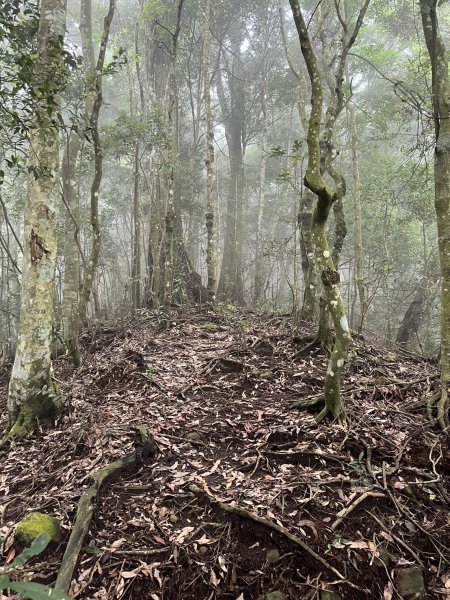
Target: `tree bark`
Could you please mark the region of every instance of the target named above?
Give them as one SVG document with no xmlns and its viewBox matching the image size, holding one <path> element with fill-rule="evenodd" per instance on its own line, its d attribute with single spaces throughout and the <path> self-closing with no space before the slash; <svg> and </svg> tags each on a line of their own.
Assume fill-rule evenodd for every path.
<svg viewBox="0 0 450 600">
<path fill-rule="evenodd" d="M 440 324 L 441 340 L 440 365 L 441 375 L 441 392 L 437 402 L 437 419 L 441 427 L 445 429 L 448 423 L 448 415 L 450 380 L 450 87 L 446 49 L 440 32 L 437 11 L 437 0 L 420 0 L 421 13 L 424 36 L 431 63 L 432 75 L 432 96 L 435 131 L 434 175 L 435 179 L 435 205 L 437 224 L 441 282 L 440 292 L 441 304 Z"/>
<path fill-rule="evenodd" d="M 244 304 L 243 282 L 241 265 L 242 261 L 242 224 L 244 181 L 244 169 L 243 160 L 245 151 L 243 145 L 244 119 L 244 92 L 242 78 L 236 79 L 238 72 L 242 75 L 239 68 L 239 58 L 241 41 L 238 35 L 233 35 L 232 44 L 233 54 L 231 65 L 227 68 L 230 100 L 228 105 L 225 95 L 222 72 L 220 70 L 217 79 L 217 90 L 225 129 L 230 167 L 230 181 L 227 200 L 224 247 L 218 289 L 218 294 L 221 298 L 240 305 Z"/>
<path fill-rule="evenodd" d="M 214 206 L 213 202 L 214 182 L 214 162 L 215 158 L 214 149 L 214 136 L 213 121 L 211 101 L 211 79 L 209 71 L 210 53 L 210 30 L 211 0 L 206 0 L 203 30 L 203 67 L 204 89 L 204 106 L 206 119 L 206 155 L 205 159 L 206 173 L 206 206 L 205 221 L 207 233 L 206 265 L 207 267 L 207 288 L 212 301 L 214 300 L 216 291 L 216 273 L 214 223 Z"/>
<path fill-rule="evenodd" d="M 103 71 L 107 46 L 109 38 L 111 25 L 115 10 L 115 0 L 110 0 L 108 12 L 104 20 L 104 26 L 95 72 L 94 84 L 95 90 L 95 96 L 89 125 L 94 149 L 94 176 L 91 187 L 90 202 L 90 222 L 92 233 L 92 246 L 90 256 L 86 264 L 78 308 L 78 317 L 77 322 L 78 326 L 86 321 L 87 307 L 92 293 L 101 247 L 101 236 L 99 216 L 99 194 L 102 177 L 103 159 L 103 152 L 99 134 L 98 121 L 103 99 L 102 88 Z M 78 335 L 71 341 L 74 347 L 73 356 L 75 364 L 79 364 L 80 360 Z"/>
<path fill-rule="evenodd" d="M 80 261 L 81 255 L 79 241 L 80 215 L 80 204 L 76 184 L 76 169 L 78 156 L 81 146 L 81 136 L 87 135 L 95 99 L 95 60 L 92 29 L 92 13 L 91 0 L 81 0 L 80 17 L 80 33 L 81 37 L 86 89 L 83 113 L 77 130 L 71 130 L 65 147 L 62 168 L 63 195 L 65 207 L 64 266 L 64 277 L 62 310 L 63 332 L 70 356 L 76 367 L 79 363 L 78 338 L 79 333 L 78 312 L 80 285 Z"/>
<path fill-rule="evenodd" d="M 309 117 L 307 141 L 308 147 L 308 161 L 304 184 L 318 197 L 312 220 L 312 240 L 324 290 L 324 300 L 333 322 L 335 333 L 334 345 L 329 361 L 324 383 L 323 398 L 325 405 L 317 417 L 318 423 L 329 414 L 334 418 L 339 417 L 342 411 L 342 402 L 340 389 L 341 375 L 347 357 L 349 344 L 351 338 L 343 301 L 339 289 L 339 274 L 333 262 L 328 243 L 326 228 L 329 214 L 335 201 L 343 195 L 342 179 L 334 172 L 330 173 L 335 183 L 335 191 L 331 190 L 322 178 L 320 141 L 323 104 L 323 94 L 322 77 L 298 0 L 289 0 L 298 34 L 302 52 L 307 68 L 311 84 L 311 112 Z M 355 40 L 370 0 L 366 0 L 359 14 L 357 22 L 348 41 L 344 42 L 336 77 L 336 89 L 337 103 L 332 107 L 328 107 L 328 116 L 327 120 L 328 134 L 327 142 L 331 147 L 333 127 L 336 117 L 342 109 L 343 104 L 342 87 L 343 71 L 348 51 Z"/>
<path fill-rule="evenodd" d="M 142 304 L 142 292 L 141 253 L 142 248 L 141 244 L 142 232 L 141 207 L 140 196 L 140 147 L 138 142 L 136 142 L 134 155 L 133 210 L 133 223 L 134 227 L 133 238 L 132 279 L 132 308 L 134 313 L 140 309 Z"/>
<path fill-rule="evenodd" d="M 59 122 L 57 116 L 60 109 L 60 94 L 64 85 L 65 77 L 62 52 L 66 21 L 66 4 L 64 0 L 41 0 L 39 26 L 37 38 L 37 55 L 33 85 L 35 94 L 34 126 L 30 133 L 29 187 L 24 217 L 25 224 L 24 231 L 21 305 L 17 349 L 9 385 L 8 404 L 8 437 L 19 435 L 34 424 L 35 420 L 54 413 L 59 404 L 54 384 L 52 380 L 51 351 L 57 241 L 57 214 L 59 202 Z"/>
</svg>

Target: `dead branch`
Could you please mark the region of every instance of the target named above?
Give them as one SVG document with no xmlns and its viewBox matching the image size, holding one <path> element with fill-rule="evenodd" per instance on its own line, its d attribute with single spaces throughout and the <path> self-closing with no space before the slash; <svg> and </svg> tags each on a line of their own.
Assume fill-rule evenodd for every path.
<svg viewBox="0 0 450 600">
<path fill-rule="evenodd" d="M 373 492 L 369 491 L 364 493 L 360 496 L 348 506 L 340 511 L 337 515 L 337 518 L 331 526 L 331 530 L 335 531 L 342 521 L 360 504 L 367 498 L 372 497 L 384 498 L 387 496 L 383 493 L 379 492 Z"/>
<path fill-rule="evenodd" d="M 93 475 L 94 482 L 81 496 L 78 504 L 76 517 L 55 583 L 55 589 L 67 593 L 69 589 L 76 564 L 85 538 L 89 530 L 90 524 L 96 508 L 96 501 L 103 485 L 114 475 L 118 474 L 130 467 L 135 468 L 140 466 L 143 461 L 154 457 L 157 451 L 157 447 L 152 435 L 147 432 L 142 426 L 139 430 L 141 436 L 142 446 L 135 445 L 135 451 L 97 470 Z"/>
</svg>

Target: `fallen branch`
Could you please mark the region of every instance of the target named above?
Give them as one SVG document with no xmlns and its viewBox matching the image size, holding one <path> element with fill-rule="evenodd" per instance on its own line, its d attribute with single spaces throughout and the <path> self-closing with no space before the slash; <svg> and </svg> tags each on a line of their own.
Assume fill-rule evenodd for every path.
<svg viewBox="0 0 450 600">
<path fill-rule="evenodd" d="M 60 567 L 54 588 L 68 594 L 72 578 L 84 540 L 88 532 L 90 524 L 96 508 L 96 501 L 103 484 L 113 476 L 130 467 L 139 467 L 144 461 L 154 457 L 157 451 L 157 447 L 152 435 L 147 432 L 142 426 L 138 431 L 141 438 L 141 444 L 135 443 L 135 449 L 132 453 L 105 466 L 96 471 L 93 475 L 94 482 L 81 496 L 78 504 L 76 517 Z"/>
<path fill-rule="evenodd" d="M 360 504 L 366 499 L 371 497 L 383 498 L 387 496 L 381 492 L 373 492 L 369 491 L 364 493 L 360 496 L 348 506 L 340 511 L 337 515 L 337 518 L 331 526 L 331 529 L 334 531 L 347 516 Z"/>
<path fill-rule="evenodd" d="M 201 497 L 209 504 L 215 505 L 223 511 L 257 523 L 277 532 L 293 543 L 301 548 L 313 558 L 339 578 L 342 581 L 346 581 L 345 576 L 341 573 L 327 561 L 317 553 L 309 546 L 299 538 L 291 533 L 283 527 L 274 522 L 259 516 L 243 508 L 225 503 L 215 498 L 194 484 L 191 484 L 188 489 L 195 495 Z"/>
</svg>

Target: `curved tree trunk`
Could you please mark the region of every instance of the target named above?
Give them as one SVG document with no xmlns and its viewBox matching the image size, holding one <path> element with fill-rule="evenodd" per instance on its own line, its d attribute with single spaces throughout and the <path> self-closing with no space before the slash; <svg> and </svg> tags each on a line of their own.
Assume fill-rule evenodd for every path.
<svg viewBox="0 0 450 600">
<path fill-rule="evenodd" d="M 300 240 L 301 260 L 304 288 L 302 307 L 300 313 L 300 319 L 313 323 L 317 322 L 319 311 L 319 296 L 317 267 L 314 254 L 314 249 L 311 238 L 311 228 L 314 203 L 314 194 L 306 188 L 303 195 L 297 220 L 300 230 Z M 279 14 L 281 35 L 286 56 L 290 69 L 298 81 L 300 97 L 298 103 L 298 113 L 305 137 L 307 136 L 308 126 L 308 117 L 305 109 L 307 92 L 307 86 L 303 72 L 298 68 L 290 51 L 284 23 L 283 7 L 279 6 Z"/>
<path fill-rule="evenodd" d="M 335 339 L 325 378 L 323 393 L 324 408 L 317 417 L 318 423 L 329 414 L 334 418 L 339 417 L 342 411 L 342 403 L 340 389 L 341 375 L 347 356 L 351 337 L 339 286 L 340 277 L 332 258 L 328 243 L 326 228 L 329 215 L 334 203 L 344 196 L 345 190 L 345 181 L 332 167 L 329 151 L 332 147 L 334 124 L 343 107 L 342 84 L 346 58 L 361 26 L 370 0 L 365 1 L 351 35 L 343 39 L 343 47 L 338 63 L 338 69 L 335 77 L 336 85 L 336 102 L 328 107 L 325 136 L 328 152 L 322 157 L 320 145 L 323 98 L 322 77 L 298 0 L 289 0 L 311 84 L 311 112 L 309 117 L 307 141 L 308 147 L 308 161 L 304 184 L 317 196 L 317 203 L 313 214 L 311 234 L 323 286 L 325 303 L 333 322 L 335 333 Z M 327 186 L 322 177 L 322 158 L 335 184 L 334 192 Z"/>
<path fill-rule="evenodd" d="M 17 349 L 9 386 L 8 403 L 9 425 L 9 436 L 14 436 L 31 427 L 36 419 L 49 415 L 58 408 L 56 392 L 51 375 L 51 350 L 57 242 L 57 214 L 59 203 L 59 130 L 56 115 L 60 107 L 59 95 L 65 80 L 62 54 L 66 20 L 66 3 L 60 0 L 41 0 L 37 56 L 34 81 L 36 100 L 34 119 L 35 126 L 30 133 L 30 174 L 28 194 L 24 216 L 23 273 L 20 316 Z"/>
</svg>

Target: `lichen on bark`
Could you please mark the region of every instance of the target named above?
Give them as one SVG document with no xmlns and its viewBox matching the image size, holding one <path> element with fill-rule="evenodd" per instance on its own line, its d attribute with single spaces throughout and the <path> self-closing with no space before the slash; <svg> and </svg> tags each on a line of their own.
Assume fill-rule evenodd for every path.
<svg viewBox="0 0 450 600">
<path fill-rule="evenodd" d="M 333 144 L 334 124 L 343 107 L 342 82 L 347 55 L 356 38 L 363 21 L 370 0 L 365 0 L 351 34 L 345 29 L 342 41 L 342 47 L 335 76 L 335 103 L 328 107 L 323 140 L 321 138 L 322 129 L 323 95 L 322 76 L 298 0 L 289 0 L 311 85 L 311 111 L 309 116 L 307 137 L 308 159 L 304 182 L 306 187 L 316 195 L 317 199 L 312 219 L 311 236 L 317 264 L 323 284 L 323 297 L 334 326 L 335 337 L 324 382 L 323 394 L 320 400 L 324 403 L 324 407 L 315 419 L 319 422 L 329 415 L 334 418 L 340 417 L 342 410 L 342 404 L 340 388 L 341 376 L 347 357 L 351 337 L 343 302 L 339 289 L 339 274 L 329 247 L 326 230 L 329 214 L 336 202 L 340 202 L 345 192 L 345 183 L 331 163 L 329 150 Z M 334 190 L 328 186 L 322 176 L 325 169 L 328 171 L 334 182 Z M 336 261 L 339 248 L 334 247 L 334 257 Z M 323 152 L 321 148 L 322 140 L 328 150 Z"/>
<path fill-rule="evenodd" d="M 64 37 L 66 17 L 66 3 L 59 0 L 42 0 L 37 41 L 37 57 L 32 86 L 35 94 L 34 125 L 30 132 L 30 148 L 28 192 L 24 215 L 24 231 L 21 306 L 16 353 L 10 381 L 8 397 L 8 428 L 3 441 L 22 434 L 33 426 L 36 420 L 53 414 L 59 408 L 59 400 L 52 380 L 51 351 L 56 254 L 57 246 L 56 216 L 59 204 L 59 129 L 55 115 L 59 108 L 60 94 L 65 84 L 65 75 L 62 57 L 62 41 Z"/>
</svg>

